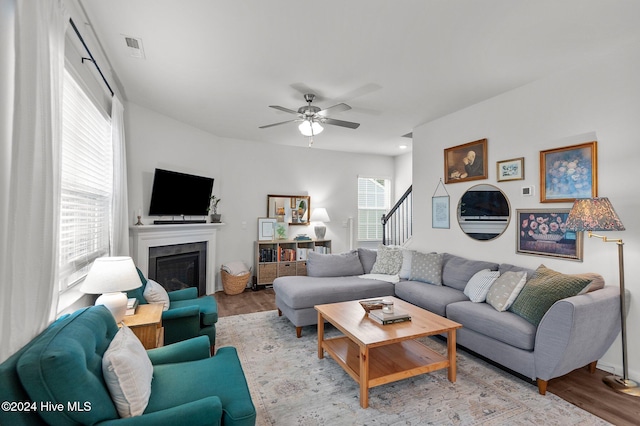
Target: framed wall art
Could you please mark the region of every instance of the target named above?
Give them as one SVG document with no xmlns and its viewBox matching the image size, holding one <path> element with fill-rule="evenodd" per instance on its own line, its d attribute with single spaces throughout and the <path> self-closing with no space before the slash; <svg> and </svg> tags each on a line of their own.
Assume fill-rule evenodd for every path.
<svg viewBox="0 0 640 426">
<path fill-rule="evenodd" d="M 520 180 L 524 180 L 524 157 L 519 157 L 521 158 L 517 158 L 506 160 L 496 162 L 497 168 L 497 181 L 500 182 L 505 181 Z"/>
<path fill-rule="evenodd" d="M 488 175 L 487 166 L 487 139 L 483 139 L 461 145 L 444 149 L 445 183 L 450 183 L 463 182 L 482 179 L 487 179 Z"/>
<path fill-rule="evenodd" d="M 277 220 L 276 218 L 258 218 L 258 241 L 270 241 L 275 239 L 276 226 Z"/>
<path fill-rule="evenodd" d="M 449 229 L 450 227 L 450 198 L 447 194 L 446 196 L 432 196 L 432 228 Z"/>
<path fill-rule="evenodd" d="M 525 254 L 559 258 L 579 261 L 583 261 L 583 232 L 566 231 L 566 222 L 570 209 L 516 209 L 516 217 L 518 225 L 516 237 L 516 253 Z"/>
<path fill-rule="evenodd" d="M 597 141 L 548 150 L 540 151 L 540 190 L 542 203 L 557 202 L 572 202 L 577 198 L 590 198 L 597 197 Z"/>
</svg>

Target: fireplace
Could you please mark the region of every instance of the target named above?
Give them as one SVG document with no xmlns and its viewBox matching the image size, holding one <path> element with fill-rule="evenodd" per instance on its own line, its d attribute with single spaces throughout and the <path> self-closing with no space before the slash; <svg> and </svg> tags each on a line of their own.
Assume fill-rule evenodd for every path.
<svg viewBox="0 0 640 426">
<path fill-rule="evenodd" d="M 191 243 L 151 247 L 149 247 L 149 254 L 148 277 L 159 283 L 168 291 L 173 291 L 195 286 L 198 290 L 198 296 L 206 295 L 206 276 L 207 242 Z"/>
</svg>

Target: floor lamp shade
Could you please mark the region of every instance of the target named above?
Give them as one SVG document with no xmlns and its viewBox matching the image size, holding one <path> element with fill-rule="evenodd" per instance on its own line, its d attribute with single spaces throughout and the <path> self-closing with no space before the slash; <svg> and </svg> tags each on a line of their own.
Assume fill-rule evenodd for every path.
<svg viewBox="0 0 640 426">
<path fill-rule="evenodd" d="M 130 257 L 102 257 L 95 260 L 80 288 L 82 292 L 90 294 L 102 294 L 96 301 L 96 305 L 104 305 L 110 310 L 117 322 L 122 320 L 126 311 L 127 301 L 127 296 L 123 291 L 131 290 L 141 286 L 141 282 L 134 264 Z"/>
<path fill-rule="evenodd" d="M 323 223 L 330 222 L 329 216 L 325 208 L 315 208 L 312 213 L 310 218 L 310 222 L 318 222 L 314 228 L 315 233 L 318 240 L 324 239 L 326 231 L 326 228 Z"/>
<path fill-rule="evenodd" d="M 592 233 L 595 231 L 622 231 L 626 229 L 607 197 L 600 198 L 576 199 L 567 219 L 565 229 L 575 231 L 588 231 L 589 238 L 594 237 L 599 238 L 604 242 L 615 242 L 618 248 L 619 268 L 620 294 L 621 329 L 622 341 L 623 373 L 622 377 L 614 375 L 605 377 L 603 381 L 610 387 L 617 391 L 635 396 L 640 396 L 640 389 L 636 383 L 628 378 L 627 349 L 626 314 L 623 244 L 622 239 L 612 239 Z"/>
</svg>

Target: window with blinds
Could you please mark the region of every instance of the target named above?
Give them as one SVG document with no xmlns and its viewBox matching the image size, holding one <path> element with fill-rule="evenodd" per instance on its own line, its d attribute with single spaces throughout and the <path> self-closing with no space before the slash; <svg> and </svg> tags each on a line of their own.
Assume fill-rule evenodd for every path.
<svg viewBox="0 0 640 426">
<path fill-rule="evenodd" d="M 358 240 L 363 241 L 382 240 L 382 232 L 381 217 L 389 210 L 390 196 L 390 182 L 388 179 L 372 178 L 366 178 L 358 177 Z"/>
<path fill-rule="evenodd" d="M 98 257 L 109 254 L 109 243 L 113 189 L 113 161 L 110 118 L 98 109 L 68 71 L 65 71 L 63 94 L 63 117 L 61 173 L 61 195 L 59 241 L 59 290 L 64 291 L 76 283 L 85 276 L 92 262 Z"/>
</svg>

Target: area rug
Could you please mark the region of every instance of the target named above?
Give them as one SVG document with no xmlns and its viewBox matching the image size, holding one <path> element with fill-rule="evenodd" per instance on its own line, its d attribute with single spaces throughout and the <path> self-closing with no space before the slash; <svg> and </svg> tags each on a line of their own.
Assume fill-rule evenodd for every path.
<svg viewBox="0 0 640 426">
<path fill-rule="evenodd" d="M 431 373 L 372 388 L 369 393 L 369 408 L 363 410 L 359 404 L 359 386 L 328 354 L 324 359 L 317 358 L 317 342 L 316 327 L 304 327 L 302 337 L 296 339 L 295 328 L 285 317 L 278 317 L 275 310 L 220 318 L 217 324 L 217 347 L 234 346 L 238 351 L 258 416 L 257 425 L 516 425 L 609 425 L 605 421 L 547 392 L 546 396 L 538 395 L 537 387 L 497 368 L 461 350 L 457 352 L 457 379 L 455 383 L 448 382 L 446 370 Z M 423 342 L 442 354 L 446 354 L 446 343 L 436 338 L 424 338 Z M 339 331 L 328 325 L 325 332 L 328 337 L 339 335 Z"/>
</svg>

